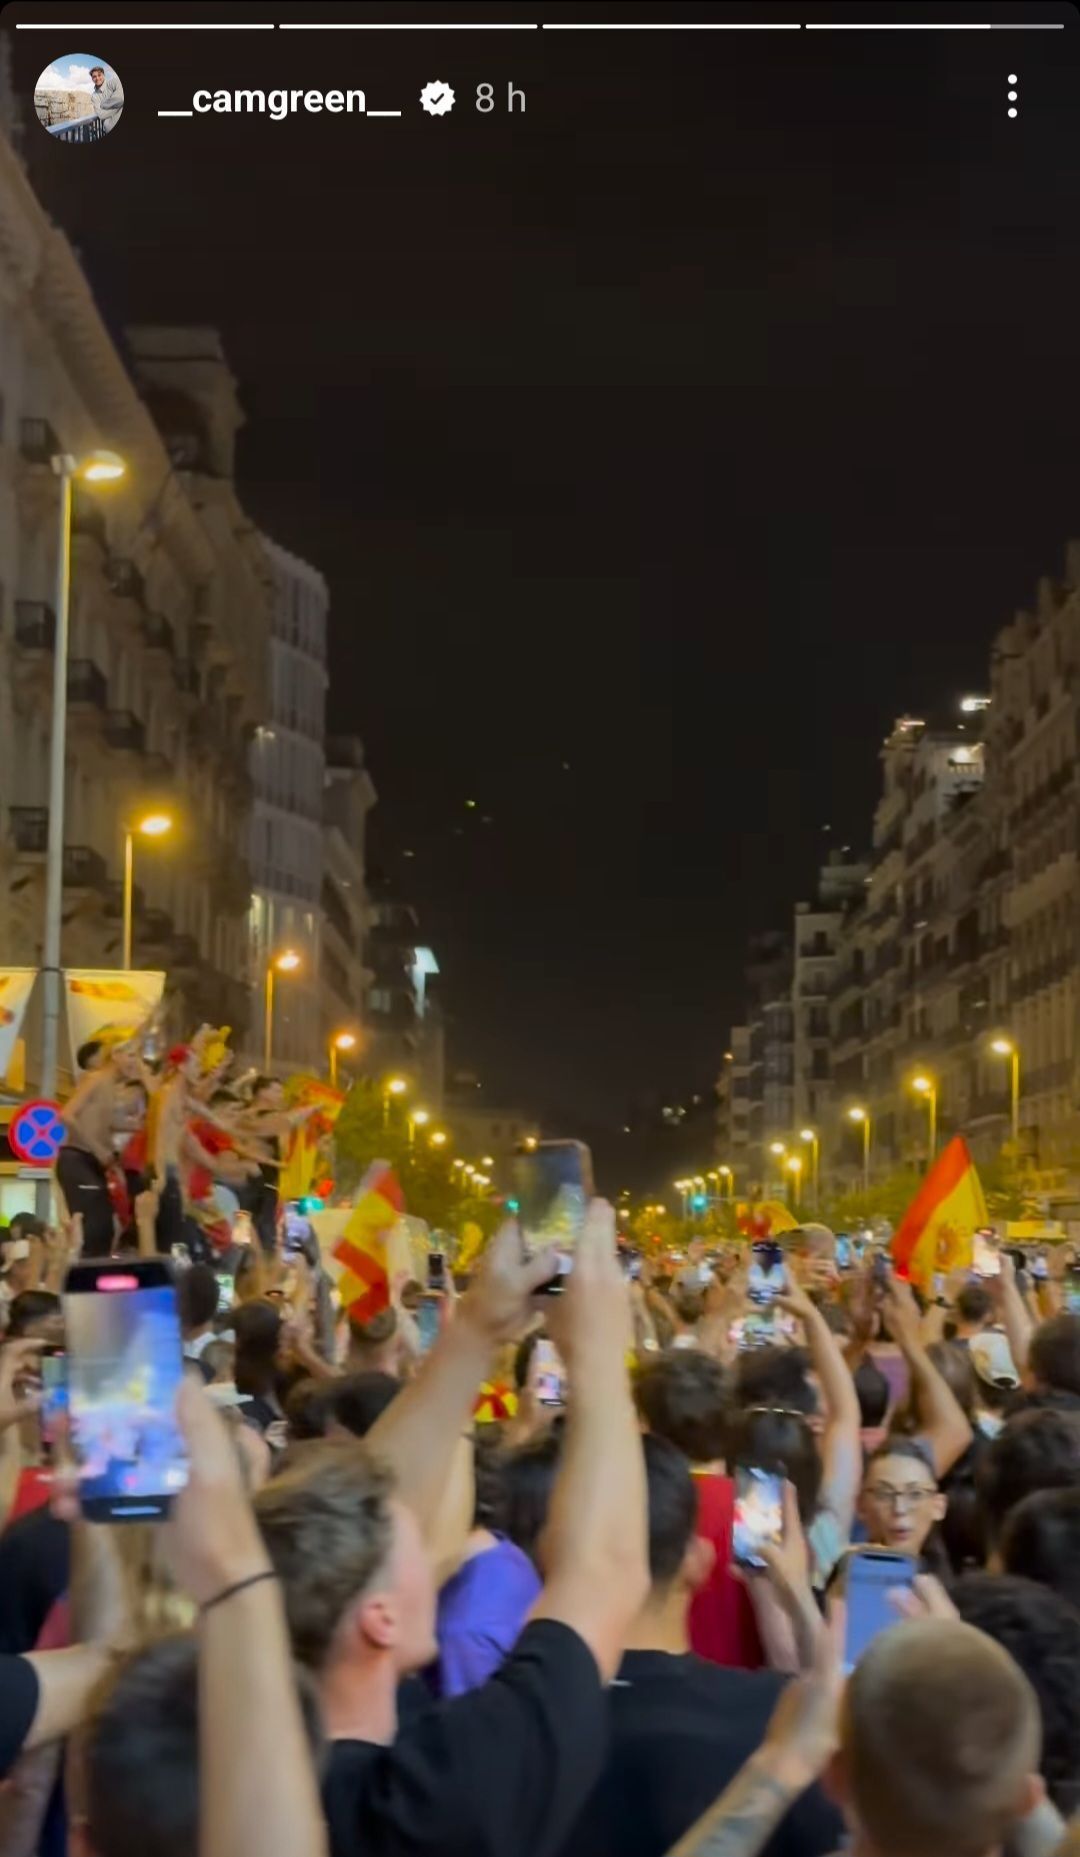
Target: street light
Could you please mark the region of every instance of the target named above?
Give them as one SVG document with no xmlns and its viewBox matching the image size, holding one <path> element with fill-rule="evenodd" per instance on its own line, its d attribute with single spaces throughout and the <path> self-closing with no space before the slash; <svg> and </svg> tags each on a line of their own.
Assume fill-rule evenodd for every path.
<svg viewBox="0 0 1080 1857">
<path fill-rule="evenodd" d="M 383 1115 L 383 1127 L 388 1126 L 389 1122 L 390 1098 L 403 1096 L 408 1090 L 408 1081 L 403 1077 L 395 1075 L 384 1080 L 382 1091 Z"/>
<path fill-rule="evenodd" d="M 920 1074 L 911 1079 L 911 1089 L 924 1098 L 927 1103 L 929 1131 L 929 1152 L 931 1162 L 935 1158 L 937 1141 L 937 1086 L 935 1081 L 930 1075 Z"/>
<path fill-rule="evenodd" d="M 269 962 L 266 971 L 264 1007 L 264 1071 L 269 1073 L 271 1069 L 272 1053 L 275 973 L 293 973 L 301 966 L 301 957 L 295 950 L 287 949 Z"/>
<path fill-rule="evenodd" d="M 409 1141 L 410 1147 L 414 1146 L 415 1142 L 416 1129 L 429 1123 L 431 1119 L 430 1112 L 419 1106 L 410 1113 L 408 1125 Z"/>
<path fill-rule="evenodd" d="M 847 1111 L 849 1120 L 862 1126 L 863 1138 L 863 1192 L 869 1192 L 870 1166 L 871 1118 L 867 1108 L 860 1106 L 853 1106 Z"/>
<path fill-rule="evenodd" d="M 797 1208 L 801 1203 L 801 1177 L 804 1163 L 801 1155 L 793 1154 L 787 1158 L 785 1164 L 788 1171 L 792 1176 L 792 1186 L 794 1204 Z"/>
<path fill-rule="evenodd" d="M 820 1153 L 820 1140 L 817 1130 L 808 1126 L 800 1131 L 800 1139 L 811 1148 L 811 1176 L 814 1211 L 819 1210 L 820 1199 L 819 1188 Z"/>
<path fill-rule="evenodd" d="M 132 965 L 133 943 L 134 851 L 134 837 L 136 833 L 148 838 L 157 838 L 167 835 L 173 828 L 172 816 L 163 812 L 149 813 L 125 829 L 123 897 L 122 968 L 129 971 Z"/>
<path fill-rule="evenodd" d="M 446 1131 L 439 1129 L 433 1132 L 429 1139 L 430 1145 L 436 1148 L 440 1148 L 446 1145 L 448 1138 Z"/>
<path fill-rule="evenodd" d="M 57 1089 L 61 990 L 61 951 L 65 786 L 67 739 L 67 686 L 70 628 L 71 532 L 72 484 L 76 476 L 93 485 L 122 478 L 127 470 L 123 459 L 113 452 L 93 451 L 79 462 L 69 453 L 58 453 L 50 459 L 51 468 L 60 481 L 55 612 L 53 684 L 49 773 L 49 800 L 45 884 L 45 914 L 42 950 L 43 1004 L 41 1097 L 53 1099 Z M 37 1189 L 37 1212 L 47 1218 L 51 1188 L 46 1180 Z"/>
<path fill-rule="evenodd" d="M 995 1054 L 1010 1059 L 1011 1138 L 1014 1146 L 1018 1148 L 1019 1138 L 1020 1076 L 1020 1055 L 1017 1043 L 1011 1038 L 1001 1036 L 992 1040 L 990 1048 Z"/>
<path fill-rule="evenodd" d="M 329 1049 L 331 1086 L 337 1089 L 339 1054 L 356 1048 L 357 1038 L 355 1034 L 347 1030 L 338 1033 L 331 1040 Z"/>
<path fill-rule="evenodd" d="M 722 1183 L 726 1182 L 726 1196 L 729 1200 L 733 1197 L 734 1189 L 734 1177 L 732 1168 L 726 1165 L 722 1165 L 717 1169 Z"/>
</svg>

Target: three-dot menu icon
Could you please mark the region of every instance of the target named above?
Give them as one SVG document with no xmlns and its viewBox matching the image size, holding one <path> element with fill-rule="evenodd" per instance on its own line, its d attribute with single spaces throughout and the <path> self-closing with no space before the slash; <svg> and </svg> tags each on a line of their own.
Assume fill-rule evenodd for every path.
<svg viewBox="0 0 1080 1857">
<path fill-rule="evenodd" d="M 1009 119 L 1015 119 L 1018 115 L 1018 91 L 1015 87 L 1018 82 L 1017 74 L 1008 74 L 1008 82 L 1009 88 L 1007 93 L 1009 106 L 1007 112 Z"/>
</svg>

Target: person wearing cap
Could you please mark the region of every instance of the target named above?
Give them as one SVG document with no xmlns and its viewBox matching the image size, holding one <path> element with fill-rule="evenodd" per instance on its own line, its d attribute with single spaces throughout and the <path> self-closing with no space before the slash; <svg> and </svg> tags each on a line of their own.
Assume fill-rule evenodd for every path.
<svg viewBox="0 0 1080 1857">
<path fill-rule="evenodd" d="M 1001 1429 L 1007 1404 L 1021 1383 L 1006 1335 L 1001 1330 L 987 1329 L 972 1336 L 968 1343 L 968 1352 L 977 1383 L 978 1407 L 975 1416 L 976 1429 L 985 1437 L 994 1437 Z"/>
</svg>

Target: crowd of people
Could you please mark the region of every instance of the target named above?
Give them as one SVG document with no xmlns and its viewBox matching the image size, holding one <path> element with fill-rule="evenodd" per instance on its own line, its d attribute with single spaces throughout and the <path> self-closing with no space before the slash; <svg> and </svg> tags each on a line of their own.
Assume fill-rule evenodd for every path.
<svg viewBox="0 0 1080 1857">
<path fill-rule="evenodd" d="M 685 1255 L 640 1258 L 618 1243 L 612 1209 L 593 1202 L 560 1294 L 550 1294 L 551 1254 L 527 1255 L 513 1220 L 494 1236 L 472 1274 L 437 1291 L 406 1281 L 372 1320 L 340 1308 L 315 1247 L 285 1245 L 275 1171 L 290 1114 L 267 1079 L 223 1083 L 221 1046 L 206 1034 L 150 1072 L 127 1047 L 84 1054 L 57 1176 L 71 1216 L 57 1233 L 24 1214 L 5 1236 L 0 1293 L 0 1847 L 6 1857 L 279 1857 L 411 1857 L 510 1852 L 526 1857 L 830 1857 L 848 1844 L 861 1857 L 1047 1857 L 1079 1848 L 1069 1822 L 1080 1810 L 1080 1317 L 1068 1311 L 1073 1254 L 1061 1246 L 1042 1277 L 1022 1254 L 999 1250 L 992 1277 L 958 1270 L 924 1298 L 894 1275 L 882 1250 L 840 1268 L 832 1232 L 808 1225 L 787 1234 L 764 1309 L 752 1245 L 692 1243 Z M 63 1336 L 62 1280 L 71 1256 L 173 1249 L 187 1373 L 179 1402 L 190 1474 L 166 1524 L 88 1525 L 79 1515 L 78 1478 L 63 1429 L 48 1443 L 41 1424 L 40 1355 Z M 913 1576 L 889 1591 L 886 1624 L 852 1657 L 847 1621 L 862 1564 L 886 1551 Z M 749 1473 L 782 1492 L 777 1529 L 738 1556 L 740 1492 Z M 422 1338 L 415 1301 L 435 1293 L 441 1320 Z M 246 1208 L 253 1241 L 234 1238 Z"/>
</svg>

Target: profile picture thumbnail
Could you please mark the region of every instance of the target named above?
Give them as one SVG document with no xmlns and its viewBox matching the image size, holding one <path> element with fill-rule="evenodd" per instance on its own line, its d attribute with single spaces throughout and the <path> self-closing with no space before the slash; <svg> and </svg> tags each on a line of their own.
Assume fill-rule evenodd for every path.
<svg viewBox="0 0 1080 1857">
<path fill-rule="evenodd" d="M 57 57 L 40 74 L 34 88 L 34 107 L 39 121 L 48 134 L 60 141 L 77 143 L 98 141 L 114 129 L 123 112 L 124 95 L 121 82 L 115 70 L 102 59 L 84 53 Z"/>
</svg>

